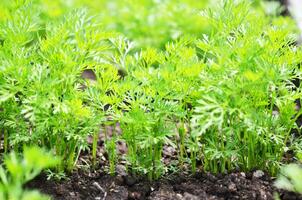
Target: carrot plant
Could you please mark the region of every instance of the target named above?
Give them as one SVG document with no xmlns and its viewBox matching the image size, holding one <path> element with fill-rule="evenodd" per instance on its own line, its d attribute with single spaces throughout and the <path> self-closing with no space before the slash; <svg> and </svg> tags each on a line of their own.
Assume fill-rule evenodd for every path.
<svg viewBox="0 0 302 200">
<path fill-rule="evenodd" d="M 202 152 L 197 152 L 203 162 L 204 169 L 214 172 L 222 172 L 232 170 L 238 167 L 245 170 L 250 170 L 255 168 L 264 169 L 274 174 L 285 151 L 291 130 L 296 127 L 295 121 L 300 114 L 295 108 L 294 100 L 301 98 L 301 92 L 290 80 L 300 76 L 299 70 L 297 68 L 302 56 L 300 48 L 291 45 L 295 39 L 288 28 L 284 28 L 289 22 L 283 19 L 275 18 L 268 18 L 261 12 L 256 13 L 243 1 L 236 4 L 226 0 L 218 10 L 210 10 L 203 14 L 208 17 L 215 28 L 211 35 L 205 35 L 196 43 L 206 64 L 206 68 L 201 74 L 202 82 L 199 89 L 201 96 L 192 119 L 193 129 L 193 138 L 201 143 Z"/>
<path fill-rule="evenodd" d="M 175 148 L 178 147 L 183 152 L 178 155 L 182 161 L 178 164 L 182 165 L 186 155 L 185 143 L 187 131 L 185 129 L 189 122 L 190 114 L 199 96 L 198 89 L 200 80 L 199 75 L 204 65 L 199 61 L 194 44 L 195 38 L 187 37 L 166 45 L 166 52 L 159 52 L 155 49 L 151 48 L 142 51 L 138 54 L 133 55 L 134 59 L 129 58 L 128 75 L 123 83 L 131 85 L 136 90 L 130 90 L 125 97 L 124 101 L 120 107 L 126 112 L 120 117 L 122 132 L 122 137 L 126 142 L 128 146 L 129 161 L 131 166 L 139 165 L 137 160 L 143 160 L 150 169 L 142 169 L 149 174 L 149 178 L 156 178 L 165 171 L 164 166 L 161 166 L 162 150 L 164 145 L 171 145 Z M 149 152 L 149 155 L 135 153 L 137 150 L 145 152 Z M 149 150 L 141 147 L 147 145 Z M 161 172 L 157 174 L 157 167 Z M 148 163 L 145 157 L 149 159 Z"/>
<path fill-rule="evenodd" d="M 301 154 L 299 139 L 292 136 L 291 131 L 298 128 L 295 122 L 302 115 L 295 104 L 301 97 L 301 88 L 290 81 L 300 79 L 301 73 L 298 66 L 302 57 L 301 48 L 294 45 L 296 38 L 295 24 L 288 18 L 277 17 L 278 7 L 274 10 L 262 9 L 263 1 L 229 1 L 194 1 L 190 0 L 176 1 L 99 1 L 77 0 L 67 3 L 60 0 L 32 0 L 15 1 L 3 0 L 0 4 L 0 104 L 0 123 L 4 152 L 21 150 L 23 146 L 36 144 L 50 149 L 65 160 L 57 169 L 72 171 L 82 151 L 90 149 L 93 168 L 98 166 L 98 142 L 100 133 L 104 135 L 104 142 L 109 161 L 109 172 L 115 175 L 115 165 L 125 158 L 129 173 L 147 175 L 150 180 L 157 179 L 170 168 L 164 162 L 163 149 L 168 146 L 175 150 L 178 158 L 177 165 L 184 170 L 190 164 L 193 173 L 199 169 L 216 173 L 230 171 L 238 168 L 242 170 L 263 169 L 275 174 L 285 152 L 292 149 L 296 155 Z M 119 155 L 117 150 L 118 142 L 126 142 L 125 155 Z M 114 131 L 109 133 L 105 129 L 110 125 Z M 116 124 L 120 124 L 121 131 L 115 131 Z M 87 140 L 88 136 L 92 138 L 91 146 Z"/>
<path fill-rule="evenodd" d="M 172 105 L 167 104 L 167 102 L 156 102 L 156 99 L 155 102 L 151 103 L 146 102 L 145 107 L 136 104 L 138 102 L 131 102 L 131 110 L 123 115 L 120 120 L 121 122 L 121 127 L 123 131 L 122 138 L 126 143 L 128 148 L 127 161 L 129 162 L 128 169 L 134 173 L 140 174 L 139 173 L 147 174 L 150 180 L 158 178 L 162 175 L 165 170 L 161 160 L 162 158 L 162 153 L 163 145 L 171 143 L 170 137 L 173 133 L 170 128 L 171 124 L 167 120 L 168 115 L 171 111 Z M 139 98 L 144 98 L 144 96 L 140 96 Z"/>
<path fill-rule="evenodd" d="M 5 152 L 10 146 L 17 150 L 24 145 L 37 144 L 52 149 L 67 162 L 62 163 L 61 169 L 73 170 L 81 150 L 87 148 L 87 136 L 95 134 L 103 120 L 104 112 L 100 111 L 86 100 L 86 93 L 81 86 L 86 81 L 81 78 L 81 73 L 87 68 L 97 68 L 103 63 L 102 58 L 108 58 L 111 50 L 108 40 L 113 34 L 102 31 L 98 23 L 94 22 L 93 18 L 87 16 L 85 11 L 75 11 L 58 20 L 44 22 L 39 13 L 39 9 L 28 11 L 38 6 L 31 1 L 27 1 L 17 7 L 9 13 L 8 20 L 1 22 L 1 30 L 0 37 L 3 41 L 0 51 L 1 67 L 1 87 L 0 91 L 1 123 L 4 130 L 5 144 Z"/>
</svg>

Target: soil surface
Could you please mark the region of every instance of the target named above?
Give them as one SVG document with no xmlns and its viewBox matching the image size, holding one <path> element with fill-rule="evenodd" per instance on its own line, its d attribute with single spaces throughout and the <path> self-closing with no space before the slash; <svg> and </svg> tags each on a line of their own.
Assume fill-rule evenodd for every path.
<svg viewBox="0 0 302 200">
<path fill-rule="evenodd" d="M 160 200 L 197 200 L 201 199 L 210 200 L 243 199 L 250 200 L 254 199 L 261 200 L 267 200 L 274 199 L 274 195 L 279 194 L 281 200 L 295 200 L 302 199 L 302 195 L 275 189 L 273 186 L 273 180 L 261 171 L 257 171 L 248 173 L 238 172 L 225 175 L 219 175 L 215 176 L 205 173 L 198 173 L 194 176 L 182 175 L 172 175 L 158 181 L 150 183 L 150 182 L 142 179 L 128 176 L 117 175 L 113 177 L 102 172 L 92 172 L 88 170 L 75 172 L 69 176 L 68 180 L 60 181 L 47 180 L 45 175 L 41 175 L 29 183 L 25 187 L 38 189 L 42 192 L 50 195 L 56 200 L 125 200 L 130 199 L 141 200 L 145 199 Z"/>
<path fill-rule="evenodd" d="M 69 175 L 67 175 L 67 179 L 62 181 L 47 180 L 46 175 L 41 175 L 26 185 L 27 188 L 37 189 L 46 194 L 52 196 L 54 200 L 145 200 L 224 200 L 273 200 L 278 193 L 281 200 L 302 200 L 302 196 L 294 193 L 276 189 L 273 185 L 274 180 L 266 174 L 259 170 L 247 173 L 240 172 L 236 172 L 228 174 L 213 175 L 209 173 L 197 173 L 194 175 L 189 175 L 186 168 L 181 172 L 177 172 L 171 173 L 158 181 L 150 182 L 145 179 L 127 175 L 125 164 L 122 162 L 116 166 L 116 176 L 111 176 L 104 172 L 108 166 L 108 156 L 104 149 L 104 135 L 101 130 L 99 137 L 98 148 L 99 165 L 95 168 L 99 170 L 91 170 L 88 166 L 92 166 L 91 157 L 87 152 L 81 155 L 77 165 L 80 170 L 76 171 Z M 164 163 L 171 163 L 177 159 L 177 153 L 175 149 L 167 146 L 163 148 L 163 159 Z M 117 143 L 117 150 L 121 158 L 127 151 L 127 146 L 123 143 Z M 106 126 L 107 135 L 110 137 L 115 128 Z M 120 135 L 120 128 L 118 123 L 114 131 Z M 88 143 L 92 143 L 90 137 Z"/>
<path fill-rule="evenodd" d="M 61 181 L 47 180 L 47 176 L 43 174 L 38 177 L 26 185 L 26 188 L 37 189 L 44 193 L 49 195 L 55 200 L 154 200 L 275 200 L 278 195 L 281 200 L 302 200 L 302 195 L 278 189 L 274 187 L 274 180 L 267 174 L 259 170 L 253 171 L 248 173 L 240 172 L 235 172 L 228 174 L 223 174 L 213 175 L 209 173 L 197 173 L 194 175 L 189 175 L 188 170 L 189 166 L 185 166 L 182 172 L 176 171 L 169 173 L 159 180 L 151 182 L 145 179 L 128 175 L 123 157 L 127 151 L 126 143 L 120 142 L 117 143 L 117 150 L 120 160 L 116 167 L 116 175 L 112 176 L 108 175 L 108 157 L 104 147 L 104 130 L 101 130 L 99 135 L 97 155 L 98 155 L 98 165 L 95 170 L 90 169 L 92 165 L 90 152 L 84 152 L 80 156 L 78 161 L 77 168 L 82 170 L 75 171 L 71 174 L 67 175 L 67 179 Z M 164 146 L 163 151 L 163 162 L 166 164 L 173 163 L 177 158 L 177 150 L 169 146 Z M 113 133 L 122 134 L 118 123 L 114 128 L 109 126 L 105 128 L 109 139 Z M 284 162 L 294 161 L 292 154 L 284 155 Z M 92 144 L 92 138 L 88 138 L 88 143 Z"/>
</svg>

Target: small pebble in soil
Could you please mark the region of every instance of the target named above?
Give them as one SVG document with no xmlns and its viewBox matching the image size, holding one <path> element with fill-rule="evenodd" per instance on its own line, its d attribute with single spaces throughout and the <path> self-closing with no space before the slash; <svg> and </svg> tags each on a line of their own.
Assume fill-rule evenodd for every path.
<svg viewBox="0 0 302 200">
<path fill-rule="evenodd" d="M 236 192 L 237 190 L 237 188 L 235 184 L 234 183 L 230 183 L 228 187 L 229 191 L 232 192 Z"/>
<path fill-rule="evenodd" d="M 253 178 L 260 178 L 264 176 L 264 172 L 260 170 L 256 170 L 253 174 Z"/>
<path fill-rule="evenodd" d="M 132 192 L 129 194 L 129 198 L 132 199 L 141 199 L 142 197 L 141 198 L 141 193 L 137 192 Z"/>
<path fill-rule="evenodd" d="M 123 165 L 116 165 L 116 173 L 119 175 L 123 176 L 127 176 L 127 171 L 125 166 Z"/>
</svg>

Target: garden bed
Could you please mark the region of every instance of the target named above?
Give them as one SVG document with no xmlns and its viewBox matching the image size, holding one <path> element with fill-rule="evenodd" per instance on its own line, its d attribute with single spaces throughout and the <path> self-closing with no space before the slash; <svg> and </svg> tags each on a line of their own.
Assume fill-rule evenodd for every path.
<svg viewBox="0 0 302 200">
<path fill-rule="evenodd" d="M 65 4 L 60 0 L 52 0 L 52 6 L 48 0 L 0 0 L 0 31 L 0 129 L 1 135 L 0 164 L 0 200 L 48 200 L 52 198 L 34 190 L 28 190 L 24 188 L 38 189 L 56 199 L 255 199 L 280 199 L 302 199 L 299 195 L 275 189 L 281 188 L 302 194 L 302 138 L 301 129 L 302 73 L 301 69 L 302 47 L 298 45 L 301 32 L 292 18 L 281 15 L 284 8 L 279 3 L 263 0 L 205 0 L 201 1 L 189 0 L 174 1 L 128 0 L 103 1 L 95 0 L 75 0 Z"/>
<path fill-rule="evenodd" d="M 302 196 L 294 193 L 276 189 L 273 185 L 273 180 L 266 174 L 263 175 L 257 171 L 248 173 L 236 172 L 225 175 L 220 174 L 216 176 L 206 173 L 198 173 L 192 176 L 184 175 L 172 175 L 161 180 L 151 183 L 142 179 L 126 176 L 118 175 L 114 177 L 108 175 L 100 171 L 93 172 L 91 171 L 78 171 L 69 176 L 68 180 L 57 182 L 52 180 L 48 182 L 43 174 L 28 184 L 28 187 L 36 188 L 44 193 L 48 194 L 57 200 L 78 200 L 82 199 L 93 200 L 102 199 L 111 200 L 142 199 L 165 200 L 185 200 L 209 199 L 213 200 L 236 199 L 245 199 L 249 200 L 254 199 L 264 200 L 274 199 L 274 193 L 278 192 L 282 200 L 295 200 L 302 199 Z"/>
</svg>

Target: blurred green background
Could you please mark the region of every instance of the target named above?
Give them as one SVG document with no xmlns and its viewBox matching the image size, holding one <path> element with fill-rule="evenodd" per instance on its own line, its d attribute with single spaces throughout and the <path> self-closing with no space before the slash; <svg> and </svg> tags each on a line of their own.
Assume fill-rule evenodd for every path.
<svg viewBox="0 0 302 200">
<path fill-rule="evenodd" d="M 60 18 L 73 9 L 86 9 L 90 15 L 97 19 L 103 26 L 106 31 L 111 31 L 121 33 L 129 39 L 135 42 L 135 45 L 138 49 L 148 47 L 153 47 L 162 49 L 167 42 L 175 40 L 182 36 L 187 36 L 200 38 L 205 33 L 209 34 L 211 30 L 209 24 L 201 14 L 201 10 L 215 6 L 223 1 L 219 0 L 131 0 L 30 0 L 38 7 L 31 12 L 40 12 L 44 20 Z M 0 20 L 4 20 L 10 17 L 10 11 L 29 0 L 0 0 Z M 258 0 L 246 0 L 252 3 L 258 8 L 263 9 L 268 13 L 272 13 L 279 9 L 277 2 L 266 2 Z"/>
<path fill-rule="evenodd" d="M 78 9 L 87 9 L 90 15 L 96 17 L 105 29 L 124 34 L 128 38 L 135 41 L 137 47 L 148 46 L 163 47 L 166 42 L 177 38 L 183 35 L 199 35 L 207 31 L 209 25 L 199 13 L 201 9 L 209 5 L 208 0 L 195 1 L 197 0 L 112 0 L 36 0 L 34 3 L 40 7 L 36 10 L 42 12 L 46 20 L 49 18 L 57 18 L 65 14 L 71 10 Z M 9 17 L 9 9 L 19 5 L 11 0 L 2 0 L 0 4 L 0 19 L 2 20 Z M 20 3 L 20 1 L 15 1 Z"/>
</svg>

